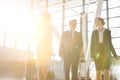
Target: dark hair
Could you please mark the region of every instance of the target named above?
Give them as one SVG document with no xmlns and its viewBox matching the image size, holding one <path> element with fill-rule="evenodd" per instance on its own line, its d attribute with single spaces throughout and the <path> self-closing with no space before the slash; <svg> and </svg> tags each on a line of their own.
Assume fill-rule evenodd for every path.
<svg viewBox="0 0 120 80">
<path fill-rule="evenodd" d="M 104 19 L 99 17 L 94 19 L 97 19 L 102 22 L 103 25 L 105 25 Z"/>
</svg>

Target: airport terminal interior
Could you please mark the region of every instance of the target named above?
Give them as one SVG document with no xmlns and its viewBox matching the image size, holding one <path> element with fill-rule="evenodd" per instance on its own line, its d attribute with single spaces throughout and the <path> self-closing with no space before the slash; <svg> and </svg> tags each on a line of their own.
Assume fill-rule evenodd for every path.
<svg viewBox="0 0 120 80">
<path fill-rule="evenodd" d="M 63 59 L 59 56 L 59 49 L 62 32 L 65 31 L 69 30 L 69 21 L 73 19 L 77 19 L 77 26 L 75 30 L 82 33 L 82 37 L 84 49 L 84 62 L 80 62 L 78 68 L 78 75 L 79 80 L 96 80 L 96 70 L 94 61 L 91 60 L 90 53 L 89 49 L 90 47 L 91 34 L 95 27 L 94 22 L 95 17 L 100 17 L 104 19 L 105 23 L 104 27 L 107 29 L 111 30 L 111 40 L 113 44 L 115 50 L 118 56 L 120 56 L 120 5 L 120 1 L 118 0 L 0 0 L 0 80 L 38 80 L 38 68 L 39 62 L 37 53 L 37 49 L 38 43 L 36 39 L 36 29 L 41 22 L 43 22 L 39 19 L 43 16 L 44 12 L 50 13 L 51 19 L 49 22 L 50 23 L 52 27 L 47 29 L 46 27 L 46 33 L 48 33 L 48 35 L 43 35 L 43 36 L 47 36 L 51 38 L 52 41 L 50 41 L 46 38 L 44 41 L 48 40 L 48 41 L 52 47 L 51 47 L 50 51 L 51 54 L 48 69 L 53 71 L 55 76 L 55 80 L 65 80 L 64 71 L 64 63 Z M 111 62 L 110 69 L 110 74 L 112 78 L 111 80 L 120 80 L 120 59 L 116 60 L 113 58 Z M 88 77 L 91 79 L 80 79 L 79 77 Z M 46 42 L 41 48 L 46 46 Z M 41 36 L 40 40 L 43 40 Z M 104 75 L 104 71 L 102 74 Z M 70 76 L 71 78 L 71 74 L 70 72 Z M 38 30 L 41 31 L 42 33 L 42 30 Z"/>
</svg>

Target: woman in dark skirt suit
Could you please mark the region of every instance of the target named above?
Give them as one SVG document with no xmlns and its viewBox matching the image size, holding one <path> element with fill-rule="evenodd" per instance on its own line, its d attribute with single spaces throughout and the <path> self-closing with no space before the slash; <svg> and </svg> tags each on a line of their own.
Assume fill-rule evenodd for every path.
<svg viewBox="0 0 120 80">
<path fill-rule="evenodd" d="M 102 71 L 104 71 L 104 80 L 110 80 L 110 62 L 111 52 L 113 56 L 116 57 L 117 57 L 117 55 L 114 48 L 113 47 L 111 40 L 111 31 L 107 29 L 104 28 L 104 23 L 105 25 L 104 19 L 100 18 L 95 18 L 95 24 L 97 27 L 97 29 L 92 32 L 91 45 L 90 49 L 91 51 L 91 58 L 95 61 L 96 71 L 96 80 L 102 80 L 102 76 L 101 75 Z"/>
</svg>

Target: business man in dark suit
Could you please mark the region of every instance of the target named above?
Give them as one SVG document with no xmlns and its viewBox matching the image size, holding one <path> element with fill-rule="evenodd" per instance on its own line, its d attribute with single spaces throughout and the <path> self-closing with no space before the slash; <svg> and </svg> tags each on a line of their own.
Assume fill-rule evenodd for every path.
<svg viewBox="0 0 120 80">
<path fill-rule="evenodd" d="M 60 57 L 62 57 L 64 61 L 64 65 L 65 75 L 65 80 L 71 80 L 68 78 L 70 78 L 69 74 L 70 70 L 70 66 L 72 70 L 72 80 L 77 80 L 78 65 L 79 62 L 80 52 L 82 48 L 82 40 L 79 32 L 75 31 L 76 26 L 77 22 L 76 20 L 71 20 L 69 24 L 70 26 L 70 30 L 68 31 L 64 31 L 62 35 L 61 41 L 60 42 L 60 46 L 59 53 Z"/>
<path fill-rule="evenodd" d="M 96 80 L 102 80 L 102 78 L 101 74 L 103 70 L 105 74 L 104 75 L 104 80 L 110 80 L 110 72 L 109 74 L 110 66 L 110 62 L 111 52 L 115 58 L 116 56 L 117 58 L 117 55 L 114 48 L 113 47 L 111 39 L 111 31 L 107 29 L 104 28 L 104 23 L 105 25 L 104 19 L 100 18 L 96 18 L 95 20 L 95 24 L 98 28 L 92 32 L 91 43 L 91 48 L 90 46 L 91 52 L 91 56 L 94 61 L 95 61 L 96 71 L 97 75 L 96 76 Z"/>
</svg>

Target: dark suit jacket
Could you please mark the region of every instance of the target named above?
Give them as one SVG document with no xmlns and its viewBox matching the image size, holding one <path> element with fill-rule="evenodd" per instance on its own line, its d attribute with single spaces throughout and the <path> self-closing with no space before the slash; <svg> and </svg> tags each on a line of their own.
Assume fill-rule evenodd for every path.
<svg viewBox="0 0 120 80">
<path fill-rule="evenodd" d="M 103 41 L 105 52 L 108 58 L 112 57 L 111 56 L 111 52 L 114 56 L 115 57 L 117 57 L 117 55 L 114 48 L 113 47 L 111 39 L 111 31 L 107 29 L 106 28 L 103 34 Z M 95 59 L 96 59 L 98 51 L 99 37 L 99 35 L 98 30 L 94 30 L 92 33 L 91 42 L 91 48 L 90 46 L 91 53 L 91 57 Z"/>
<path fill-rule="evenodd" d="M 73 57 L 78 58 L 79 58 L 80 52 L 80 50 L 82 46 L 82 39 L 80 33 L 75 31 L 74 33 L 73 40 L 74 41 L 71 41 L 70 32 L 69 31 L 65 31 L 64 33 L 63 31 L 62 37 L 60 42 L 59 55 L 60 56 L 64 58 L 68 58 L 69 56 L 67 55 L 71 54 L 72 55 L 73 53 Z"/>
</svg>

